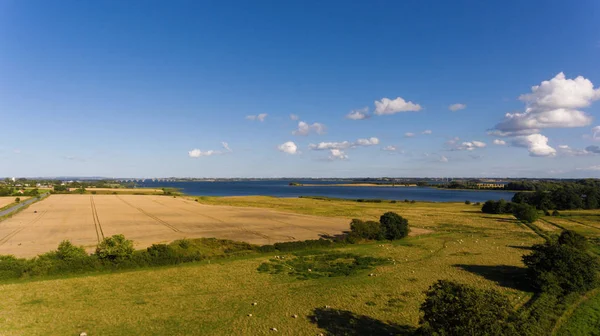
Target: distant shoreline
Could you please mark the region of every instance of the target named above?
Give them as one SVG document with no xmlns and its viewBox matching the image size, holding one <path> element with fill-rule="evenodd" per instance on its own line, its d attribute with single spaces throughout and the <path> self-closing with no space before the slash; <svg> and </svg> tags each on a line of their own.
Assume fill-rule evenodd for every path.
<svg viewBox="0 0 600 336">
<path fill-rule="evenodd" d="M 331 184 L 301 184 L 290 184 L 290 186 L 301 187 L 318 187 L 327 186 L 332 187 L 330 186 L 337 187 L 419 187 L 415 184 L 411 184 L 407 185 L 403 184 L 386 184 L 364 183 L 353 183 Z"/>
</svg>

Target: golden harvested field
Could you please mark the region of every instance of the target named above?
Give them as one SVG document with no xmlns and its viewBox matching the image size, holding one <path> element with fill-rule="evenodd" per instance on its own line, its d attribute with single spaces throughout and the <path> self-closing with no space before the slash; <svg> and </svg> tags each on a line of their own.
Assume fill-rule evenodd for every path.
<svg viewBox="0 0 600 336">
<path fill-rule="evenodd" d="M 8 196 L 4 197 L 0 197 L 0 209 L 11 204 L 15 202 L 15 196 Z M 20 197 L 21 201 L 24 201 L 30 197 L 22 197 L 24 196 Z"/>
<path fill-rule="evenodd" d="M 141 188 L 93 188 L 91 187 L 86 189 L 87 192 L 92 192 L 94 191 L 99 194 L 114 194 L 112 193 L 121 194 L 156 194 L 163 195 L 163 189 Z"/>
<path fill-rule="evenodd" d="M 167 242 L 183 238 L 213 237 L 260 244 L 270 244 L 276 242 L 297 240 L 316 239 L 321 235 L 329 235 L 338 234 L 349 228 L 349 218 L 326 218 L 308 215 L 281 212 L 277 210 L 226 206 L 204 205 L 185 198 L 147 195 L 53 195 L 46 199 L 36 203 L 10 218 L 0 222 L 0 255 L 12 254 L 19 257 L 31 257 L 55 249 L 62 240 L 68 239 L 75 244 L 85 246 L 88 251 L 92 251 L 100 239 L 116 234 L 122 234 L 136 243 L 136 248 L 144 248 L 154 243 Z"/>
</svg>

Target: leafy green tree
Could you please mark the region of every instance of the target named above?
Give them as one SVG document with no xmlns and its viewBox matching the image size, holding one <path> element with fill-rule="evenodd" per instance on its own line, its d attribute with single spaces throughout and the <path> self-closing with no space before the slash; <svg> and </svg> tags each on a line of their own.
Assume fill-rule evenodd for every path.
<svg viewBox="0 0 600 336">
<path fill-rule="evenodd" d="M 21 200 L 20 197 L 16 197 L 15 200 L 16 203 L 20 203 Z"/>
<path fill-rule="evenodd" d="M 408 220 L 402 217 L 394 212 L 387 212 L 380 217 L 381 230 L 382 229 L 385 239 L 394 240 L 403 238 L 407 236 L 410 230 L 409 227 Z"/>
<path fill-rule="evenodd" d="M 594 287 L 597 283 L 597 272 L 600 268 L 597 258 L 591 255 L 585 250 L 580 249 L 573 246 L 580 245 L 579 239 L 571 239 L 574 237 L 570 237 L 564 236 L 556 242 L 550 242 L 543 244 L 533 246 L 533 252 L 529 255 L 523 256 L 523 261 L 528 268 L 528 276 L 532 281 L 532 285 L 540 291 L 552 293 L 560 295 L 575 292 L 584 292 Z"/>
<path fill-rule="evenodd" d="M 525 222 L 532 223 L 536 221 L 539 217 L 539 214 L 536 208 L 532 206 L 525 204 L 515 204 L 513 207 L 513 215 L 518 219 Z"/>
<path fill-rule="evenodd" d="M 132 240 L 128 240 L 121 234 L 117 235 L 114 235 L 111 237 L 104 238 L 102 242 L 99 243 L 96 249 L 96 255 L 101 259 L 117 262 L 126 259 L 130 258 L 134 251 L 133 244 Z"/>
<path fill-rule="evenodd" d="M 371 221 L 363 221 L 359 219 L 353 219 L 350 224 L 351 234 L 364 239 L 375 240 L 381 240 L 385 239 L 384 233 L 381 225 L 379 222 Z"/>
<path fill-rule="evenodd" d="M 445 280 L 440 280 L 432 285 L 426 293 L 426 299 L 420 308 L 423 315 L 420 320 L 422 334 L 427 335 L 461 336 L 465 335 L 480 336 L 512 335 L 516 334 L 510 320 L 512 312 L 512 306 L 507 297 L 494 290 L 482 290 L 469 286 Z"/>
<path fill-rule="evenodd" d="M 574 231 L 570 230 L 564 230 L 560 235 L 557 241 L 559 245 L 566 245 L 581 250 L 586 250 L 588 247 L 588 242 L 586 237 Z"/>
</svg>

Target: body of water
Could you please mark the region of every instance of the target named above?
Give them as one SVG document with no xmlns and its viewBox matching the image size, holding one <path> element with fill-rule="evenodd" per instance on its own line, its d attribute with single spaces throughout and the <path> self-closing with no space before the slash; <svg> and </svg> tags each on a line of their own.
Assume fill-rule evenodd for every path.
<svg viewBox="0 0 600 336">
<path fill-rule="evenodd" d="M 327 184 L 338 184 L 342 182 L 283 180 L 270 181 L 229 181 L 207 182 L 154 182 L 148 181 L 137 184 L 141 187 L 162 188 L 160 187 L 179 188 L 184 194 L 199 196 L 242 196 L 257 195 L 281 197 L 320 196 L 351 199 L 370 199 L 407 200 L 442 202 L 463 202 L 467 200 L 474 202 L 483 202 L 489 200 L 497 200 L 501 199 L 510 200 L 515 192 L 497 191 L 453 190 L 424 187 L 357 187 L 327 186 Z M 289 186 L 289 182 L 297 182 L 307 184 L 318 184 L 323 186 Z"/>
</svg>

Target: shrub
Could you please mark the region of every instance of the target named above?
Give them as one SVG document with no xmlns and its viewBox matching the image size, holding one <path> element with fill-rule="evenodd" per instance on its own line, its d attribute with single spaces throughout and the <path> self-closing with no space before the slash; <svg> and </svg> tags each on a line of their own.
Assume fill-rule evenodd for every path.
<svg viewBox="0 0 600 336">
<path fill-rule="evenodd" d="M 415 200 L 411 200 L 410 203 L 413 204 L 417 202 Z"/>
<path fill-rule="evenodd" d="M 405 203 L 409 203 L 410 201 L 407 199 L 404 200 Z"/>
<path fill-rule="evenodd" d="M 464 203 L 467 205 L 470 205 L 471 203 L 471 201 L 470 200 L 466 200 Z"/>
<path fill-rule="evenodd" d="M 381 230 L 385 239 L 393 240 L 402 238 L 407 236 L 409 232 L 408 220 L 404 218 L 393 212 L 387 212 L 380 217 Z"/>
<path fill-rule="evenodd" d="M 19 203 L 21 201 L 20 197 L 16 197 L 15 200 L 16 203 Z"/>
<path fill-rule="evenodd" d="M 133 244 L 132 240 L 128 240 L 121 234 L 117 235 L 114 235 L 111 237 L 104 238 L 102 242 L 97 246 L 95 255 L 96 254 L 99 259 L 111 261 L 115 262 L 119 262 L 124 260 L 130 258 L 134 251 Z"/>
<path fill-rule="evenodd" d="M 380 222 L 370 221 L 364 221 L 357 219 L 353 219 L 350 224 L 351 234 L 357 237 L 365 239 L 374 240 L 380 240 L 385 239 Z"/>
<path fill-rule="evenodd" d="M 189 239 L 188 239 L 185 238 L 178 241 L 177 240 L 177 244 L 180 248 L 184 249 L 188 249 L 191 245 L 191 243 Z"/>
<path fill-rule="evenodd" d="M 494 290 L 483 290 L 445 280 L 440 280 L 430 287 L 426 294 L 426 301 L 419 307 L 424 316 L 419 320 L 422 324 L 421 329 L 422 334 L 429 335 L 507 335 L 513 326 L 509 323 L 512 312 L 512 306 L 507 297 Z"/>
<path fill-rule="evenodd" d="M 69 240 L 63 240 L 59 245 L 56 251 L 56 258 L 64 261 L 69 262 L 85 258 L 89 256 L 85 250 L 82 246 L 76 246 L 72 244 Z"/>
<path fill-rule="evenodd" d="M 484 203 L 481 210 L 483 213 L 492 214 L 508 214 L 513 212 L 514 207 L 513 203 L 507 202 L 505 200 L 501 199 L 502 200 L 496 201 L 489 200 Z"/>
<path fill-rule="evenodd" d="M 95 195 L 96 193 L 97 195 L 97 191 L 91 191 L 91 194 Z"/>
<path fill-rule="evenodd" d="M 551 216 L 551 214 L 548 210 L 544 210 L 544 216 Z"/>
<path fill-rule="evenodd" d="M 525 204 L 515 204 L 515 206 L 513 206 L 513 215 L 518 219 L 525 222 L 532 223 L 536 221 L 539 217 L 539 214 L 536 208 L 532 206 Z"/>
<path fill-rule="evenodd" d="M 560 216 L 560 214 L 558 210 L 554 210 L 552 213 L 552 216 Z"/>
<path fill-rule="evenodd" d="M 481 202 L 476 202 L 475 204 L 476 206 L 480 206 L 481 204 Z"/>
</svg>

